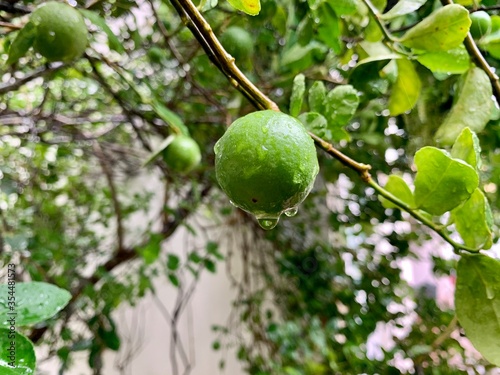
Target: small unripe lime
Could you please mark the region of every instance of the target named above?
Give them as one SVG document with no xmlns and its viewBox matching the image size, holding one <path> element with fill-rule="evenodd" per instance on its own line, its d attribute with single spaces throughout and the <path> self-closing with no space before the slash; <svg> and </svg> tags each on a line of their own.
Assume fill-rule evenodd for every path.
<svg viewBox="0 0 500 375">
<path fill-rule="evenodd" d="M 167 165 L 174 171 L 182 173 L 188 173 L 200 163 L 201 159 L 201 153 L 198 144 L 190 137 L 181 135 L 174 138 L 174 139 L 163 152 L 163 158 Z"/>
<path fill-rule="evenodd" d="M 222 44 L 226 49 L 235 59 L 238 63 L 241 59 L 242 60 L 250 58 L 253 53 L 254 47 L 254 42 L 252 37 L 250 33 L 244 29 L 240 27 L 236 26 L 231 26 L 222 34 L 220 40 Z"/>
<path fill-rule="evenodd" d="M 84 52 L 88 42 L 88 34 L 86 25 L 82 16 L 77 10 L 66 4 L 52 1 L 41 4 L 32 14 L 29 21 L 36 27 L 36 34 L 33 46 L 36 51 L 50 61 L 71 61 L 81 56 Z"/>
<path fill-rule="evenodd" d="M 491 30 L 492 23 L 491 18 L 487 12 L 483 11 L 478 11 L 471 14 L 470 18 L 472 22 L 470 28 L 470 33 L 474 39 L 479 39 L 485 35 L 489 34 Z"/>
<path fill-rule="evenodd" d="M 233 204 L 242 209 L 255 215 L 262 227 L 270 230 L 276 225 L 281 214 L 284 213 L 290 216 L 296 213 L 297 207 L 306 197 L 311 190 L 319 168 L 314 143 L 301 123 L 293 117 L 275 111 L 267 110 L 252 113 L 236 120 L 219 140 L 215 146 L 216 157 L 215 161 L 216 177 L 222 189 L 228 196 Z"/>
</svg>

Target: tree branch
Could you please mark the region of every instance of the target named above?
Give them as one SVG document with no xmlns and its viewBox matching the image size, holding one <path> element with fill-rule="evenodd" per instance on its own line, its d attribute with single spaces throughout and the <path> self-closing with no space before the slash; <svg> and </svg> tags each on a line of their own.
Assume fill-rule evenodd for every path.
<svg viewBox="0 0 500 375">
<path fill-rule="evenodd" d="M 279 111 L 278 106 L 255 86 L 241 71 L 236 65 L 234 58 L 227 53 L 216 37 L 211 28 L 193 3 L 189 0 L 171 0 L 171 2 L 181 17 L 182 20 L 193 33 L 211 60 L 226 76 L 232 85 L 245 95 L 245 97 L 259 109 L 270 109 Z"/>
<path fill-rule="evenodd" d="M 171 0 L 171 2 L 184 22 L 188 26 L 207 53 L 219 70 L 224 73 L 231 83 L 239 90 L 247 96 L 257 109 L 269 109 L 278 110 L 277 105 L 269 99 L 256 87 L 252 84 L 248 87 L 239 84 L 234 78 L 241 75 L 245 78 L 241 82 L 248 81 L 241 71 L 236 67 L 234 59 L 229 56 L 217 39 L 210 26 L 200 13 L 194 4 L 189 0 Z M 347 167 L 357 172 L 361 179 L 366 183 L 372 187 L 381 195 L 418 220 L 423 224 L 436 232 L 446 241 L 453 246 L 455 251 L 462 250 L 470 252 L 477 252 L 481 249 L 474 249 L 453 241 L 443 228 L 439 228 L 430 220 L 420 213 L 420 211 L 413 209 L 376 183 L 371 177 L 369 172 L 371 166 L 360 163 L 345 155 L 328 142 L 324 140 L 312 133 L 309 133 L 315 142 L 321 149 L 335 158 Z M 371 4 L 370 0 L 363 0 L 375 16 L 378 12 L 376 8 Z M 375 17 L 381 26 L 384 26 L 379 18 Z M 387 38 L 392 42 L 390 35 Z"/>
</svg>

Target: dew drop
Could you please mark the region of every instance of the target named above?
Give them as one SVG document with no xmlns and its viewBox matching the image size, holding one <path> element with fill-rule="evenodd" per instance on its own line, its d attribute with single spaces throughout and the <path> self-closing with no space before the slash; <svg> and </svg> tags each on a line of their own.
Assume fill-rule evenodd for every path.
<svg viewBox="0 0 500 375">
<path fill-rule="evenodd" d="M 495 295 L 495 294 L 494 290 L 490 287 L 486 287 L 486 295 L 489 300 L 490 300 L 494 299 Z"/>
<path fill-rule="evenodd" d="M 275 228 L 279 221 L 279 218 L 260 218 L 262 219 L 257 219 L 259 224 L 263 229 L 268 230 Z"/>
<path fill-rule="evenodd" d="M 293 207 L 291 208 L 290 208 L 284 211 L 285 215 L 289 217 L 292 217 L 296 215 L 298 211 L 298 207 Z"/>
</svg>

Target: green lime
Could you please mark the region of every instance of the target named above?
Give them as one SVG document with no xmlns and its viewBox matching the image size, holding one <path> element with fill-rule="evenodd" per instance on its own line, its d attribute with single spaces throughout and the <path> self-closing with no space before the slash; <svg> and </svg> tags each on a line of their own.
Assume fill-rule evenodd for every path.
<svg viewBox="0 0 500 375">
<path fill-rule="evenodd" d="M 163 152 L 163 157 L 167 165 L 173 170 L 180 173 L 188 173 L 200 163 L 201 159 L 201 153 L 198 145 L 191 137 L 181 135 L 174 138 L 174 139 Z"/>
<path fill-rule="evenodd" d="M 254 41 L 250 33 L 244 29 L 240 27 L 236 26 L 231 26 L 222 34 L 220 40 L 222 44 L 230 54 L 234 57 L 237 62 L 250 58 L 253 53 L 254 49 Z"/>
<path fill-rule="evenodd" d="M 470 18 L 472 22 L 470 28 L 470 33 L 474 39 L 479 39 L 485 35 L 489 34 L 491 30 L 492 23 L 491 18 L 487 12 L 483 11 L 478 11 L 471 14 Z"/>
<path fill-rule="evenodd" d="M 88 32 L 83 18 L 79 11 L 72 7 L 66 4 L 53 1 L 49 1 L 40 5 L 31 15 L 30 20 L 36 29 L 36 36 L 34 42 L 34 50 L 50 61 L 70 61 L 79 57 L 83 54 L 88 43 Z"/>
<path fill-rule="evenodd" d="M 297 211 L 297 207 L 306 197 L 312 188 L 314 181 L 319 169 L 314 143 L 301 123 L 293 117 L 275 111 L 267 110 L 252 113 L 240 118 L 233 123 L 215 145 L 215 162 L 216 176 L 220 186 L 234 205 L 255 215 L 263 229 L 272 229 L 277 223 L 282 212 L 292 217 Z"/>
</svg>

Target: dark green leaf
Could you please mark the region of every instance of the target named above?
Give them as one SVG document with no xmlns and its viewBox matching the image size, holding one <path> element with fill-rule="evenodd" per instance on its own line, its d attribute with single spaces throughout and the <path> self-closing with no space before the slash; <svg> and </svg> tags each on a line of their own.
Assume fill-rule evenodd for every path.
<svg viewBox="0 0 500 375">
<path fill-rule="evenodd" d="M 123 44 L 112 31 L 107 24 L 105 19 L 104 19 L 96 13 L 92 11 L 84 9 L 79 8 L 78 10 L 89 20 L 95 25 L 99 27 L 106 34 L 108 38 L 108 44 L 111 49 L 121 53 L 125 51 Z"/>
<path fill-rule="evenodd" d="M 34 374 L 36 363 L 36 358 L 32 342 L 26 337 L 19 333 L 6 328 L 0 328 L 0 374 L 5 375 L 30 375 Z"/>
<path fill-rule="evenodd" d="M 58 313 L 63 308 L 64 308 L 71 298 L 71 294 L 67 291 L 50 284 L 42 282 L 30 282 L 26 283 L 16 283 L 15 286 L 6 284 L 0 285 L 0 325 L 9 325 L 9 320 L 12 316 L 12 312 L 16 314 L 15 320 L 17 326 L 23 326 L 35 324 L 46 320 Z M 15 305 L 11 304 L 15 300 Z"/>
<path fill-rule="evenodd" d="M 178 278 L 175 274 L 170 272 L 169 274 L 168 272 L 168 278 L 172 284 L 176 287 L 179 287 L 180 283 L 179 279 Z"/>
<path fill-rule="evenodd" d="M 467 336 L 484 357 L 493 364 L 500 366 L 500 312 L 500 261 L 481 254 L 473 255 L 464 254 L 458 263 L 457 276 L 457 284 L 455 294 L 455 301 L 457 317 Z"/>
<path fill-rule="evenodd" d="M 22 57 L 25 55 L 32 45 L 35 39 L 36 35 L 36 29 L 32 23 L 28 22 L 19 32 L 10 47 L 9 51 L 9 55 L 7 61 L 7 65 L 11 65 L 15 63 Z"/>
<path fill-rule="evenodd" d="M 415 190 L 414 194 L 416 207 L 424 210 L 434 215 L 441 215 L 453 209 L 468 199 L 477 187 L 479 182 L 477 172 L 470 166 L 461 160 L 452 158 L 446 151 L 432 147 L 425 147 L 416 152 L 415 158 L 415 163 L 417 168 L 417 172 L 415 180 Z"/>
<path fill-rule="evenodd" d="M 489 120 L 493 103 L 491 98 L 492 94 L 492 86 L 486 73 L 481 68 L 473 67 L 462 77 L 461 89 L 458 94 L 458 99 L 447 116 L 435 135 L 436 141 L 446 145 L 451 145 L 462 131 L 464 128 L 468 127 L 473 131 L 477 133 L 483 130 Z"/>
<path fill-rule="evenodd" d="M 204 265 L 207 270 L 212 273 L 215 273 L 216 271 L 216 263 L 209 259 L 204 259 Z"/>
<path fill-rule="evenodd" d="M 459 46 L 465 38 L 468 32 L 471 22 L 468 11 L 462 5 L 452 4 L 440 8 L 408 31 L 399 41 L 407 47 L 427 51 L 446 51 Z"/>
<path fill-rule="evenodd" d="M 382 78 L 380 72 L 388 63 L 394 59 L 402 58 L 401 56 L 396 54 L 389 54 L 380 56 L 372 57 L 361 60 L 352 71 L 349 82 L 358 90 L 364 93 L 369 98 L 373 98 L 386 93 L 388 86 L 388 82 L 386 78 Z"/>
<path fill-rule="evenodd" d="M 389 109 L 392 116 L 400 115 L 413 108 L 417 101 L 421 90 L 421 82 L 412 62 L 407 59 L 398 59 L 396 62 L 398 71 L 397 80 L 393 86 L 389 102 Z"/>
<path fill-rule="evenodd" d="M 180 264 L 180 260 L 178 256 L 173 254 L 169 254 L 167 260 L 167 268 L 172 271 L 174 271 L 178 269 Z"/>
<path fill-rule="evenodd" d="M 299 74 L 294 78 L 292 92 L 290 100 L 290 107 L 289 111 L 291 116 L 296 117 L 300 114 L 302 106 L 305 93 L 305 77 L 303 74 Z"/>
<path fill-rule="evenodd" d="M 480 189 L 476 189 L 469 199 L 462 205 L 452 211 L 452 217 L 458 232 L 461 236 L 467 246 L 478 249 L 489 249 L 492 245 L 492 231 L 491 233 L 492 217 L 491 210 L 488 201 Z"/>
</svg>

